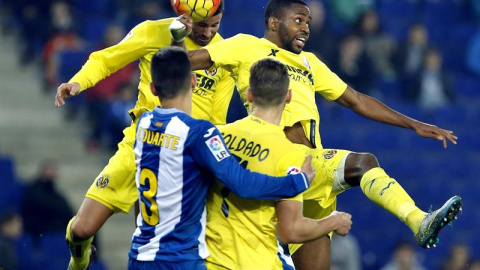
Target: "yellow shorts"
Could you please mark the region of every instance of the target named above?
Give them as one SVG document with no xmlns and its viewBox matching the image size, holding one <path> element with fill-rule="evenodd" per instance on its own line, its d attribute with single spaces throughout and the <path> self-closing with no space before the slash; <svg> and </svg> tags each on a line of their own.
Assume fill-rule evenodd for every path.
<svg viewBox="0 0 480 270">
<path fill-rule="evenodd" d="M 136 168 L 133 147 L 135 139 L 136 124 L 132 122 L 132 125 L 124 129 L 124 138 L 118 145 L 118 150 L 110 159 L 108 163 L 94 181 L 87 192 L 86 197 L 92 199 L 101 203 L 117 213 L 121 212 L 128 213 L 131 207 L 138 199 L 138 193 L 135 182 L 135 174 Z"/>
<path fill-rule="evenodd" d="M 319 219 L 326 217 L 336 210 L 336 196 L 342 192 L 340 191 L 332 191 L 334 180 L 339 177 L 343 177 L 343 173 L 337 173 L 337 169 L 341 166 L 343 171 L 343 166 L 346 156 L 351 152 L 346 150 L 328 149 L 311 149 L 302 145 L 298 145 L 298 147 L 305 150 L 308 154 L 312 155 L 312 164 L 315 168 L 316 174 L 314 179 L 309 189 L 304 192 L 303 211 L 303 215 L 308 218 Z M 290 244 L 289 247 L 290 254 L 292 254 L 300 248 L 303 244 Z M 333 232 L 328 235 L 331 237 Z"/>
</svg>

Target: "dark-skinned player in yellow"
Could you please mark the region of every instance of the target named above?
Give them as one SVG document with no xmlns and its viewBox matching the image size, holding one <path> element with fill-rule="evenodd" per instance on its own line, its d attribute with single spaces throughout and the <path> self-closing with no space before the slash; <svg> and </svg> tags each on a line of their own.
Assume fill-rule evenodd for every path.
<svg viewBox="0 0 480 270">
<path fill-rule="evenodd" d="M 421 210 L 397 181 L 389 176 L 380 166 L 375 156 L 370 153 L 358 153 L 333 149 L 324 149 L 321 143 L 318 126 L 320 117 L 315 102 L 314 95 L 316 91 L 324 97 L 350 109 L 361 116 L 383 123 L 413 130 L 420 136 L 440 141 L 446 149 L 448 140 L 455 145 L 458 138 L 450 131 L 408 117 L 388 107 L 376 99 L 358 92 L 346 84 L 313 54 L 301 51 L 309 37 L 310 10 L 302 0 L 270 0 L 265 9 L 265 32 L 263 38 L 240 34 L 212 45 L 188 53 L 194 70 L 212 67 L 221 67 L 231 72 L 236 80 L 238 90 L 244 100 L 249 81 L 249 71 L 254 62 L 267 57 L 275 58 L 286 65 L 290 75 L 290 87 L 293 93 L 291 102 L 285 108 L 281 123 L 288 138 L 293 142 L 305 145 L 304 150 L 314 157 L 313 164 L 317 171 L 314 185 L 304 195 L 304 215 L 310 218 L 319 219 L 327 216 L 336 209 L 336 196 L 349 188 L 360 186 L 364 194 L 372 201 L 381 206 L 397 217 L 411 229 L 418 244 L 425 248 L 434 247 L 438 241 L 438 235 L 441 229 L 454 220 L 461 209 L 461 197 L 454 196 L 437 210 L 430 213 Z M 318 240 L 304 244 L 298 244 L 288 246 L 297 269 L 329 269 L 330 261 L 330 238 L 323 237 Z M 181 20 L 185 25 L 184 33 L 189 33 L 191 20 L 185 17 Z M 182 42 L 178 43 L 172 41 L 174 45 L 183 46 Z"/>
</svg>

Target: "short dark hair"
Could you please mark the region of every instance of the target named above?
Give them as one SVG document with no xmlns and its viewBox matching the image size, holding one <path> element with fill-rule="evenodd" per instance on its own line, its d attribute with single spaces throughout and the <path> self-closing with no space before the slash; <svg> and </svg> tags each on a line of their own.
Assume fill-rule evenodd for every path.
<svg viewBox="0 0 480 270">
<path fill-rule="evenodd" d="M 303 1 L 301 0 L 270 0 L 266 6 L 264 14 L 265 26 L 266 27 L 268 27 L 268 21 L 270 17 L 272 17 L 279 18 L 284 9 L 288 8 L 292 4 L 300 4 L 306 6 L 308 5 Z"/>
<path fill-rule="evenodd" d="M 157 92 L 159 97 L 169 99 L 174 98 L 187 89 L 190 90 L 188 86 L 190 83 L 192 71 L 190 62 L 186 51 L 179 47 L 168 46 L 161 49 L 152 57 L 151 64 L 151 72 L 152 82 Z"/>
<path fill-rule="evenodd" d="M 223 14 L 225 10 L 225 5 L 224 0 L 221 0 L 220 4 L 219 6 L 215 12 L 212 16 L 215 16 L 219 14 Z"/>
<path fill-rule="evenodd" d="M 278 60 L 271 58 L 265 58 L 254 63 L 250 70 L 250 77 L 249 81 L 250 85 L 250 90 L 254 99 L 254 104 L 264 107 L 278 106 L 283 102 L 288 91 L 289 85 L 289 75 L 286 66 Z"/>
</svg>

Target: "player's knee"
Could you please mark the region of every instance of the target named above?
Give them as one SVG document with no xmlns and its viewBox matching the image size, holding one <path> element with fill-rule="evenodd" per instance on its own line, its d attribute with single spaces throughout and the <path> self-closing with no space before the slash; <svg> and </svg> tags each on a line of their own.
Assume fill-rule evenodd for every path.
<svg viewBox="0 0 480 270">
<path fill-rule="evenodd" d="M 363 175 L 372 168 L 379 167 L 379 164 L 377 159 L 373 154 L 369 153 L 350 153 L 346 160 L 345 169 L 345 178 L 346 182 L 353 186 L 358 186 Z"/>
<path fill-rule="evenodd" d="M 95 229 L 91 228 L 85 224 L 83 223 L 81 219 L 76 218 L 73 223 L 71 227 L 71 235 L 73 240 L 76 241 L 81 241 L 86 240 L 93 236 L 96 233 Z"/>
</svg>

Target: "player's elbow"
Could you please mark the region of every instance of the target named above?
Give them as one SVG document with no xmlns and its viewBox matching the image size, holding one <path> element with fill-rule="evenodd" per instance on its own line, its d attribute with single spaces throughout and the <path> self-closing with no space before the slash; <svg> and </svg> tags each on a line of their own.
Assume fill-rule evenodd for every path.
<svg viewBox="0 0 480 270">
<path fill-rule="evenodd" d="M 278 226 L 277 228 L 277 232 L 280 239 L 283 243 L 287 244 L 302 243 L 303 238 L 301 236 L 295 228 L 295 226 Z"/>
</svg>

